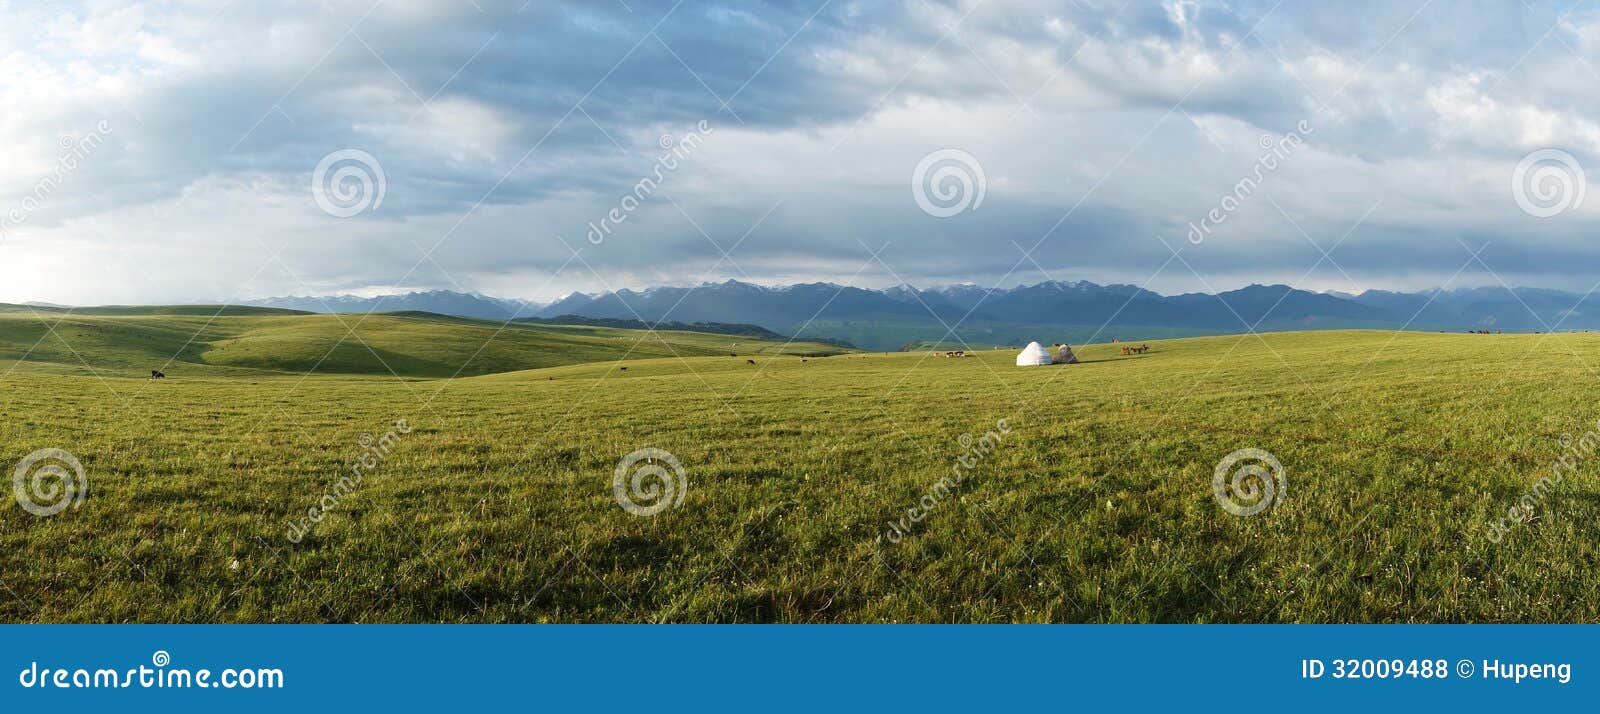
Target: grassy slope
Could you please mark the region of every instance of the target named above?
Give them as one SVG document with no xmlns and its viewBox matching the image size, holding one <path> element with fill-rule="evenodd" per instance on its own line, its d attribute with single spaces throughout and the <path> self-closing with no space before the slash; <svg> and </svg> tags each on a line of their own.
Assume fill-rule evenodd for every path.
<svg viewBox="0 0 1600 714">
<path fill-rule="evenodd" d="M 84 374 L 139 376 L 164 367 L 169 377 L 237 374 L 244 371 L 316 372 L 320 374 L 359 374 L 413 377 L 447 377 L 457 373 L 473 375 L 576 363 L 651 357 L 814 352 L 839 352 L 838 348 L 803 341 L 792 344 L 700 333 L 664 332 L 652 336 L 640 331 L 602 328 L 510 324 L 501 330 L 501 323 L 414 313 L 402 315 L 311 315 L 275 311 L 216 314 L 156 308 L 156 314 L 92 314 L 20 311 L 0 312 L 0 363 L 9 366 L 25 356 L 32 365 Z"/>
<path fill-rule="evenodd" d="M 758 368 L 728 356 L 582 365 L 457 380 L 407 383 L 331 376 L 145 381 L 18 371 L 0 380 L 0 456 L 8 465 L 35 448 L 66 447 L 82 459 L 94 488 L 82 508 L 41 520 L 8 504 L 0 510 L 0 620 L 51 621 L 879 621 L 1590 621 L 1600 619 L 1599 541 L 1600 489 L 1586 463 L 1501 543 L 1490 542 L 1487 528 L 1564 454 L 1558 436 L 1584 434 L 1600 415 L 1586 391 L 1600 361 L 1600 335 L 1486 336 L 1365 332 L 1320 332 L 1151 342 L 1151 353 L 1124 358 L 1113 344 L 1081 347 L 1082 365 L 1015 369 L 1009 350 L 958 361 L 910 354 L 758 359 Z M 611 498 L 612 472 L 621 456 L 648 445 L 673 452 L 689 471 L 683 506 L 650 518 L 626 514 Z M 1271 450 L 1287 468 L 1288 490 L 1279 506 L 1251 519 L 1229 515 L 1212 499 L 1212 471 L 1223 455 L 1246 446 Z M 313 505 L 357 454 L 362 433 L 381 433 L 401 417 L 417 428 L 299 545 L 285 539 L 287 519 Z M 953 466 L 962 433 L 980 434 L 1002 417 L 1014 427 L 1002 446 L 898 545 L 879 536 Z"/>
</svg>

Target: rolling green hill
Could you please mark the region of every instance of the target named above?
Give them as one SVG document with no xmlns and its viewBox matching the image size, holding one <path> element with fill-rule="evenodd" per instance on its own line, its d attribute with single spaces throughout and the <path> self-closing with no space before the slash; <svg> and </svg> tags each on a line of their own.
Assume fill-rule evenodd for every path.
<svg viewBox="0 0 1600 714">
<path fill-rule="evenodd" d="M 248 371 L 429 377 L 467 376 L 578 363 L 679 356 L 791 354 L 835 354 L 845 350 L 820 343 L 778 341 L 688 332 L 655 332 L 584 326 L 512 324 L 418 313 L 362 315 L 315 315 L 263 308 L 191 310 L 187 308 L 151 308 L 142 314 L 124 308 L 40 311 L 21 307 L 0 313 L 0 362 L 84 374 L 142 376 L 161 368 L 171 377 L 229 374 Z"/>
<path fill-rule="evenodd" d="M 0 621 L 475 622 L 662 621 L 1562 622 L 1600 620 L 1595 524 L 1600 518 L 1596 412 L 1589 391 L 1600 364 L 1600 335 L 1479 335 L 1345 331 L 1149 341 L 1150 353 L 1124 357 L 1116 345 L 1082 345 L 1079 364 L 1016 369 L 1008 349 L 952 360 L 915 353 L 643 359 L 575 364 L 446 381 L 329 374 L 303 383 L 297 374 L 185 363 L 207 377 L 156 381 L 35 369 L 0 373 L 0 463 L 8 467 L 36 449 L 65 448 L 81 460 L 90 488 L 81 506 L 41 519 L 6 501 L 0 509 Z M 621 509 L 612 488 L 622 458 L 645 447 L 669 451 L 684 469 L 682 503 L 645 517 Z M 1285 485 L 1277 504 L 1252 517 L 1228 513 L 1213 491 L 1217 466 L 1239 449 L 1263 449 L 1280 462 Z M 329 324 L 278 316 L 208 328 L 205 354 L 258 365 L 267 344 L 322 341 Z M 82 326 L 86 353 L 144 358 L 183 340 L 171 321 L 94 318 Z M 414 344 L 468 326 L 392 317 L 367 335 L 420 371 L 442 372 L 444 347 Z M 531 334 L 607 360 L 623 350 L 616 333 L 576 328 Z M 407 427 L 351 488 L 338 483 L 400 419 Z M 971 451 L 1003 418 L 1007 432 L 984 455 Z M 290 535 L 311 507 L 323 509 L 299 539 Z M 340 352 L 339 363 L 356 370 L 363 358 Z"/>
</svg>

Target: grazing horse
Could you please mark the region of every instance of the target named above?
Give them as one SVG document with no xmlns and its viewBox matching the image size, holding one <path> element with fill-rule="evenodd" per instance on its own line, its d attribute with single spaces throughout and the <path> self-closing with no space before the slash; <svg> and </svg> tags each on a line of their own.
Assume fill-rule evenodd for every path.
<svg viewBox="0 0 1600 714">
<path fill-rule="evenodd" d="M 166 375 L 162 371 L 156 370 L 151 370 L 151 379 L 164 379 Z"/>
<path fill-rule="evenodd" d="M 753 366 L 757 364 L 753 359 L 747 359 L 746 361 L 748 365 L 752 365 Z"/>
</svg>

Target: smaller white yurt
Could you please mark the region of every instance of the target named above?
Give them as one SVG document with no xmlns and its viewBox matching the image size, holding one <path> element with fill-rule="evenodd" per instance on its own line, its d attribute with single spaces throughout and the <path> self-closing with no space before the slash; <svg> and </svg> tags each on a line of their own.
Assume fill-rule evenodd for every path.
<svg viewBox="0 0 1600 714">
<path fill-rule="evenodd" d="M 1016 357 L 1016 366 L 1040 366 L 1052 364 L 1052 357 L 1049 352 L 1037 342 L 1030 342 Z"/>
<path fill-rule="evenodd" d="M 1059 351 L 1054 360 L 1055 364 L 1076 364 L 1078 361 L 1069 344 L 1062 343 Z"/>
</svg>

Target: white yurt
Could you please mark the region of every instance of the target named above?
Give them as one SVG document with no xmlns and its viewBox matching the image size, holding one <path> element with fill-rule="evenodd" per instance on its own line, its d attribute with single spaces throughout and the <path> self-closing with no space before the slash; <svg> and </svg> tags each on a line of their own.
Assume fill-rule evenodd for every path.
<svg viewBox="0 0 1600 714">
<path fill-rule="evenodd" d="M 1052 357 L 1047 349 L 1043 347 L 1037 342 L 1030 342 L 1016 357 L 1016 366 L 1039 366 L 1052 364 Z"/>
</svg>

